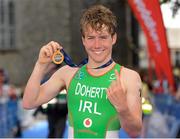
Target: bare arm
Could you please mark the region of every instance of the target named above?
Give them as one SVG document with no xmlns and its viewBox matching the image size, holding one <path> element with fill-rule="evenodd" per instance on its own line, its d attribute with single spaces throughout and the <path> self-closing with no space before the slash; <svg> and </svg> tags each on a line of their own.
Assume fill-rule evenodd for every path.
<svg viewBox="0 0 180 139">
<path fill-rule="evenodd" d="M 121 75 L 116 71 L 116 74 L 117 80 L 113 82 L 108 90 L 108 97 L 111 102 L 115 107 L 117 110 L 119 114 L 119 118 L 121 123 L 122 128 L 127 132 L 129 136 L 133 137 L 137 137 L 140 134 L 142 126 L 142 119 L 141 100 L 140 95 L 141 81 L 139 75 L 135 72 L 128 69 L 123 69 Z"/>
<path fill-rule="evenodd" d="M 121 119 L 122 126 L 128 134 L 132 137 L 138 137 L 136 136 L 140 135 L 142 126 L 142 112 L 141 99 L 140 95 L 141 85 L 141 80 L 139 76 L 136 72 L 133 71 L 127 72 L 126 76 L 124 79 L 125 87 L 126 85 L 127 95 L 127 102 L 124 106 L 127 108 L 121 111 L 123 112 L 120 112 L 120 115 L 119 115 Z M 128 74 L 128 78 L 127 76 Z"/>
<path fill-rule="evenodd" d="M 53 54 L 56 50 L 61 48 L 61 47 L 58 43 L 54 42 L 51 42 L 41 48 L 39 55 L 39 57 L 36 63 L 33 71 L 29 79 L 25 88 L 23 99 L 23 107 L 29 109 L 37 107 L 42 104 L 49 101 L 51 99 L 58 93 L 59 89 L 63 88 L 65 85 L 63 79 L 63 78 L 55 76 L 56 74 L 60 74 L 61 71 L 59 71 L 52 76 L 49 81 L 48 81 L 44 84 L 41 87 L 41 81 L 44 77 L 45 75 L 48 71 L 48 67 L 51 66 L 52 62 L 51 58 Z"/>
</svg>

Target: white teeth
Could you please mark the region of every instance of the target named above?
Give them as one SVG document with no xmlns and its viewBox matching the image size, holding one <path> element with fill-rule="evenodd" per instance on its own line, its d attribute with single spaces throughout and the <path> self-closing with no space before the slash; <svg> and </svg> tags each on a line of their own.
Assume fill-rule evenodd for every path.
<svg viewBox="0 0 180 139">
<path fill-rule="evenodd" d="M 97 52 L 94 53 L 99 54 L 103 52 L 101 51 Z"/>
<path fill-rule="evenodd" d="M 101 51 L 94 51 L 94 53 L 99 54 L 103 52 L 103 50 Z"/>
</svg>

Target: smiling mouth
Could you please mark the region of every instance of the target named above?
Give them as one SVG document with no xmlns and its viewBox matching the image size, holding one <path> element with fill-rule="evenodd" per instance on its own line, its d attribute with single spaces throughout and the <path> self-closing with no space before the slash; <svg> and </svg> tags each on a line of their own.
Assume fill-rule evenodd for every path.
<svg viewBox="0 0 180 139">
<path fill-rule="evenodd" d="M 94 51 L 95 54 L 99 54 L 103 53 L 104 50 L 100 50 L 102 51 Z"/>
<path fill-rule="evenodd" d="M 97 54 L 103 53 L 102 52 L 102 51 L 100 52 L 93 52 Z"/>
</svg>

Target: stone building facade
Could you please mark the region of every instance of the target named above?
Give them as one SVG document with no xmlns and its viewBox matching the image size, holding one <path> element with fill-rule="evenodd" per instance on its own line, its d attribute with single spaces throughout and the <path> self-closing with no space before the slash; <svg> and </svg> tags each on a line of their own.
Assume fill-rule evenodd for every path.
<svg viewBox="0 0 180 139">
<path fill-rule="evenodd" d="M 95 3 L 100 3 L 105 5 L 112 9 L 118 18 L 118 35 L 120 36 L 116 45 L 113 50 L 113 56 L 116 61 L 123 64 L 132 65 L 132 50 L 129 46 L 128 37 L 131 33 L 130 24 L 129 25 L 131 18 L 131 14 L 126 2 L 124 1 L 119 2 L 119 0 L 91 0 L 93 1 L 85 0 L 20 0 L 0 0 L 0 64 L 0 68 L 6 69 L 10 76 L 10 80 L 13 84 L 20 85 L 25 85 L 33 69 L 35 63 L 37 59 L 40 48 L 47 43 L 52 40 L 56 41 L 62 44 L 64 48 L 72 57 L 75 62 L 79 62 L 86 57 L 81 41 L 81 38 L 79 28 L 79 21 L 81 13 L 83 9 Z M 7 44 L 2 44 L 5 42 Z"/>
</svg>

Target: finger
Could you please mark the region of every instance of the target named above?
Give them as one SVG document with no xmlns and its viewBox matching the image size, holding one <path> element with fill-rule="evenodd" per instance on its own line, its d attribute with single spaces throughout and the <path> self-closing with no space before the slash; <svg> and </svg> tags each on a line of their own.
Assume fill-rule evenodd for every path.
<svg viewBox="0 0 180 139">
<path fill-rule="evenodd" d="M 120 84 L 121 84 L 120 75 L 120 73 L 115 69 L 116 81 Z"/>
<path fill-rule="evenodd" d="M 53 45 L 52 46 L 53 52 L 57 52 L 56 51 L 61 49 L 60 44 L 56 42 L 53 41 L 52 43 Z"/>
<path fill-rule="evenodd" d="M 57 48 L 57 44 L 53 41 L 52 41 L 48 43 L 47 46 L 50 52 L 53 54 L 57 49 L 56 46 Z"/>
<path fill-rule="evenodd" d="M 115 71 L 115 72 L 117 84 L 120 88 L 120 89 L 124 91 L 124 90 L 121 78 L 119 77 L 121 77 L 119 72 L 116 70 Z"/>
<path fill-rule="evenodd" d="M 58 46 L 53 40 L 50 44 L 50 45 L 52 52 L 53 53 L 57 51 Z"/>
<path fill-rule="evenodd" d="M 43 47 L 45 48 L 43 48 L 47 56 L 51 56 L 53 52 L 51 46 L 51 42 L 49 43 L 48 44 Z"/>
<path fill-rule="evenodd" d="M 44 52 L 45 56 L 50 57 L 51 55 L 51 53 L 49 49 L 48 48 L 47 46 L 45 49 L 44 47 Z"/>
<path fill-rule="evenodd" d="M 107 88 L 106 91 L 107 95 L 110 93 L 109 88 Z"/>
<path fill-rule="evenodd" d="M 112 81 L 110 86 L 112 91 L 113 91 L 113 90 L 117 85 L 117 81 L 115 80 L 113 81 Z"/>
<path fill-rule="evenodd" d="M 47 48 L 49 49 L 51 56 L 52 56 L 54 52 L 52 44 L 51 46 Z"/>
<path fill-rule="evenodd" d="M 115 100 L 119 97 L 117 97 L 121 90 L 121 89 L 118 84 L 117 81 L 113 81 L 110 87 L 111 93 L 112 94 L 110 94 L 113 99 Z"/>
<path fill-rule="evenodd" d="M 107 92 L 107 96 L 110 101 L 111 101 L 112 97 L 111 99 L 111 93 L 112 95 L 111 91 L 112 93 L 111 88 L 112 87 L 109 87 L 106 92 Z"/>
<path fill-rule="evenodd" d="M 53 53 L 56 52 L 57 48 L 57 45 L 53 40 L 50 45 Z"/>
<path fill-rule="evenodd" d="M 112 104 L 114 105 L 115 100 L 117 99 L 113 92 L 112 91 L 112 87 L 109 87 L 107 90 L 107 96 L 109 100 L 111 103 Z"/>
<path fill-rule="evenodd" d="M 56 50 L 60 50 L 63 49 L 62 45 L 56 42 L 55 41 L 56 46 Z"/>
<path fill-rule="evenodd" d="M 121 88 L 121 89 L 124 93 L 126 91 L 123 80 L 122 79 L 120 73 L 116 70 L 115 72 L 118 84 Z"/>
<path fill-rule="evenodd" d="M 112 91 L 112 87 L 110 85 L 108 89 L 107 88 L 108 94 L 109 95 L 110 95 Z"/>
<path fill-rule="evenodd" d="M 114 80 L 111 84 L 112 85 L 108 88 L 108 92 L 109 94 L 108 95 L 112 98 L 115 96 L 116 84 Z"/>
</svg>

